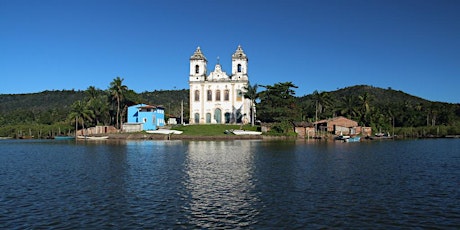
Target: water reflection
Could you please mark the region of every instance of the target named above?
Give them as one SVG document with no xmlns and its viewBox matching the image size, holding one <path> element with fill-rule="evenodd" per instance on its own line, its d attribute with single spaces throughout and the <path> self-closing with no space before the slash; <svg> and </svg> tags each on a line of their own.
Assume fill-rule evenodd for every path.
<svg viewBox="0 0 460 230">
<path fill-rule="evenodd" d="M 212 141 L 129 141 L 94 143 L 54 142 L 50 140 L 30 141 L 0 141 L 0 227 L 7 229 L 23 228 L 28 229 L 56 228 L 61 229 L 83 228 L 88 229 L 112 228 L 123 229 L 213 229 L 217 228 L 286 229 L 310 229 L 327 228 L 350 229 L 425 228 L 458 229 L 460 216 L 459 196 L 460 160 L 459 154 L 460 140 L 432 140 L 402 141 L 360 143 L 316 142 Z"/>
<path fill-rule="evenodd" d="M 214 142 L 203 142 L 197 141 L 188 143 L 188 148 L 185 169 L 187 177 L 183 183 L 189 195 L 189 203 L 184 205 L 184 209 L 188 214 L 189 222 L 193 227 L 204 228 L 227 227 L 231 226 L 236 227 L 242 227 L 251 225 L 258 212 L 254 204 L 258 202 L 258 198 L 254 192 L 253 163 L 253 153 L 252 149 L 254 144 L 252 141 Z"/>
</svg>

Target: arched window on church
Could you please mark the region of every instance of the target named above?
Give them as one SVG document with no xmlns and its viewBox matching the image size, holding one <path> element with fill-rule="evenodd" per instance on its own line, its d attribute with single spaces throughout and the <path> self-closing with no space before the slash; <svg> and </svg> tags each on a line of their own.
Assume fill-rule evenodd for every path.
<svg viewBox="0 0 460 230">
<path fill-rule="evenodd" d="M 195 68 L 195 73 L 198 74 L 199 72 L 199 65 L 196 65 Z"/>
<path fill-rule="evenodd" d="M 237 97 L 237 101 L 242 101 L 243 95 L 242 91 L 239 89 L 236 91 Z"/>
<path fill-rule="evenodd" d="M 221 91 L 220 90 L 216 90 L 215 95 L 215 100 L 217 101 L 221 101 Z"/>
<path fill-rule="evenodd" d="M 199 93 L 200 94 L 199 90 L 195 90 L 195 92 L 194 97 L 195 101 L 199 101 L 200 99 Z"/>
<path fill-rule="evenodd" d="M 238 73 L 242 72 L 242 68 L 241 64 L 238 64 L 237 67 L 237 71 Z"/>
<path fill-rule="evenodd" d="M 207 93 L 207 101 L 212 101 L 212 90 L 208 90 Z"/>
<path fill-rule="evenodd" d="M 224 101 L 229 101 L 229 90 L 224 90 Z"/>
</svg>

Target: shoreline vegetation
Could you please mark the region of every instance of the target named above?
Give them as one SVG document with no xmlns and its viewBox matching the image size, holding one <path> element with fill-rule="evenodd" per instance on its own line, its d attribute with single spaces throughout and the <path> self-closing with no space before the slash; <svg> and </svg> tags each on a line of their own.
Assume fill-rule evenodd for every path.
<svg viewBox="0 0 460 230">
<path fill-rule="evenodd" d="M 292 131 L 287 133 L 267 132 L 260 135 L 235 135 L 228 130 L 261 131 L 260 125 L 253 126 L 249 125 L 227 125 L 211 124 L 209 125 L 177 125 L 164 127 L 167 129 L 182 131 L 182 134 L 158 134 L 150 133 L 143 131 L 135 132 L 102 133 L 100 134 L 88 135 L 88 137 L 96 137 L 107 136 L 109 140 L 313 140 L 317 139 L 327 141 L 336 139 L 336 135 L 328 133 L 321 133 L 316 137 L 300 138 Z M 369 136 L 359 135 L 362 141 L 371 140 L 384 140 L 403 139 L 426 138 L 460 138 L 460 135 L 450 135 L 447 131 L 447 127 L 420 127 L 418 128 L 396 128 L 386 136 L 381 138 L 373 136 Z M 10 136 L 0 137 L 0 139 L 52 139 L 61 136 L 74 136 L 72 132 L 65 135 L 53 135 L 36 129 L 29 128 L 27 132 L 21 132 L 14 136 Z"/>
</svg>

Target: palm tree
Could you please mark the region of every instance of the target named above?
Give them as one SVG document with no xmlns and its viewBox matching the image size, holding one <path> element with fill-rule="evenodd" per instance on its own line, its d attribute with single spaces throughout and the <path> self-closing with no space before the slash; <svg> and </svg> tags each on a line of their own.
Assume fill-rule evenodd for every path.
<svg viewBox="0 0 460 230">
<path fill-rule="evenodd" d="M 371 108 L 370 104 L 372 99 L 371 95 L 367 92 L 366 92 L 362 95 L 358 96 L 359 101 L 361 108 L 360 113 L 361 111 L 362 121 L 366 124 L 364 125 L 369 125 L 370 122 L 368 118 L 370 117 L 368 116 L 371 110 Z"/>
<path fill-rule="evenodd" d="M 90 99 L 88 102 L 88 109 L 92 110 L 94 114 L 94 122 L 97 126 L 98 125 L 102 123 L 107 123 L 109 115 L 109 107 L 108 102 L 107 104 L 108 99 L 107 95 L 100 95 L 95 98 Z"/>
<path fill-rule="evenodd" d="M 347 95 L 343 97 L 342 98 L 340 105 L 337 109 L 337 112 L 341 115 L 347 116 L 349 119 L 353 119 L 358 116 L 358 111 L 357 109 L 355 97 L 352 95 Z"/>
<path fill-rule="evenodd" d="M 244 87 L 244 89 L 246 92 L 244 94 L 244 98 L 250 99 L 251 105 L 250 104 L 251 111 L 250 109 L 251 115 L 251 126 L 254 126 L 255 116 L 255 101 L 258 97 L 257 88 L 258 90 L 258 85 L 256 84 L 255 83 L 252 87 L 248 81 L 248 85 Z"/>
<path fill-rule="evenodd" d="M 116 100 L 117 104 L 116 122 L 116 126 L 119 130 L 120 126 L 119 123 L 120 117 L 120 113 L 121 101 L 123 100 L 125 92 L 129 89 L 128 88 L 126 85 L 123 85 L 123 81 L 124 79 L 117 76 L 110 84 L 110 86 L 109 90 L 113 98 Z"/>
<path fill-rule="evenodd" d="M 320 114 L 326 111 L 326 108 L 330 106 L 332 104 L 332 100 L 330 95 L 326 92 L 318 92 L 316 89 L 313 93 L 313 97 L 316 103 L 315 108 L 316 106 L 315 113 L 315 114 L 320 113 Z"/>
<path fill-rule="evenodd" d="M 93 111 L 89 109 L 88 108 L 86 104 L 80 100 L 78 100 L 71 105 L 71 112 L 69 115 L 69 119 L 74 120 L 75 120 L 76 129 L 75 130 L 75 134 L 76 134 L 78 127 L 78 123 L 81 123 L 83 131 L 85 127 L 84 125 L 85 121 L 85 120 L 92 121 L 93 113 Z"/>
<path fill-rule="evenodd" d="M 90 100 L 93 99 L 97 98 L 99 94 L 99 90 L 94 86 L 89 86 L 85 92 Z"/>
</svg>

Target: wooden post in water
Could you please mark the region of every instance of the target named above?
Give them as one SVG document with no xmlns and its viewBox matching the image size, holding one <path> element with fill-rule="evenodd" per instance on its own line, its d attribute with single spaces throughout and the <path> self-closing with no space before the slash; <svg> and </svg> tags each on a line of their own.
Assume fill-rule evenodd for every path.
<svg viewBox="0 0 460 230">
<path fill-rule="evenodd" d="M 76 119 L 75 124 L 75 140 L 77 140 L 77 130 L 78 126 L 77 119 L 78 121 L 78 116 L 76 116 L 75 121 Z"/>
</svg>

